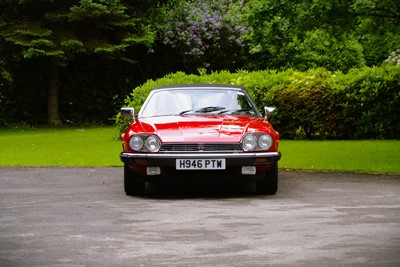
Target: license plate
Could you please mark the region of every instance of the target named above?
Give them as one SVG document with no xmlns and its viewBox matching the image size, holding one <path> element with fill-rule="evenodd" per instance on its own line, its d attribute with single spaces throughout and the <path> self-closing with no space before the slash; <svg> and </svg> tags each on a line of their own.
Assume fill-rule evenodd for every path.
<svg viewBox="0 0 400 267">
<path fill-rule="evenodd" d="M 179 170 L 223 170 L 226 168 L 225 159 L 176 159 L 176 169 Z"/>
</svg>

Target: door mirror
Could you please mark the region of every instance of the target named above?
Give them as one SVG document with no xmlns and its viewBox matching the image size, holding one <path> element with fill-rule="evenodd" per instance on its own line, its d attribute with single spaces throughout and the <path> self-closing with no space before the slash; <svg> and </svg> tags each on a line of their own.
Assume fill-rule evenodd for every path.
<svg viewBox="0 0 400 267">
<path fill-rule="evenodd" d="M 264 117 L 267 121 L 269 117 L 276 108 L 277 107 L 273 107 L 265 106 L 264 109 Z"/>
<path fill-rule="evenodd" d="M 120 109 L 120 113 L 122 117 L 130 117 L 133 121 L 134 117 L 134 108 L 132 107 L 125 107 Z"/>
</svg>

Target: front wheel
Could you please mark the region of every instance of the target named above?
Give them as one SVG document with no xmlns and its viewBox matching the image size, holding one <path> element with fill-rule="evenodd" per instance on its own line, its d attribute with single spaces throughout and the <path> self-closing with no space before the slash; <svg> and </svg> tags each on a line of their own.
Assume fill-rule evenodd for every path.
<svg viewBox="0 0 400 267">
<path fill-rule="evenodd" d="M 124 185 L 125 193 L 128 195 L 132 196 L 136 196 L 143 195 L 145 191 L 145 182 L 141 181 L 138 180 L 132 173 L 132 172 L 129 167 L 125 162 L 124 167 Z"/>
<path fill-rule="evenodd" d="M 265 179 L 261 181 L 258 181 L 256 184 L 257 193 L 263 195 L 272 195 L 276 194 L 278 187 L 278 162 L 274 163 L 272 169 L 268 171 L 265 175 Z"/>
</svg>

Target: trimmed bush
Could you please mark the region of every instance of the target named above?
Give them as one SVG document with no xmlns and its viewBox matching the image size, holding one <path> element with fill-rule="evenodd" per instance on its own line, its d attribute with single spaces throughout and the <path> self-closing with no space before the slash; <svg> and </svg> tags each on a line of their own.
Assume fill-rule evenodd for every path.
<svg viewBox="0 0 400 267">
<path fill-rule="evenodd" d="M 358 70 L 354 69 L 341 79 L 348 78 L 340 88 L 334 88 L 333 93 L 333 100 L 342 108 L 338 110 L 340 120 L 336 124 L 342 123 L 347 126 L 343 131 L 343 137 L 351 139 L 368 139 L 372 138 L 387 139 L 398 139 L 400 136 L 400 67 L 382 66 L 384 67 L 365 68 Z"/>
<path fill-rule="evenodd" d="M 180 72 L 174 73 L 157 80 L 150 80 L 141 86 L 137 87 L 125 101 L 126 106 L 132 106 L 138 111 L 149 93 L 154 87 L 163 85 L 203 83 L 240 85 L 246 88 L 260 109 L 266 105 L 273 105 L 277 107 L 277 113 L 270 118 L 275 128 L 281 132 L 282 138 L 295 139 L 400 139 L 400 67 L 385 65 L 380 67 L 353 69 L 346 74 L 339 72 L 331 72 L 324 69 L 314 69 L 304 72 L 295 71 L 291 69 L 282 72 L 272 71 L 257 71 L 253 72 L 241 71 L 234 73 L 224 71 L 208 74 L 202 69 L 199 75 L 187 74 Z M 125 120 L 117 119 L 117 123 L 121 131 L 126 128 L 129 122 Z"/>
</svg>

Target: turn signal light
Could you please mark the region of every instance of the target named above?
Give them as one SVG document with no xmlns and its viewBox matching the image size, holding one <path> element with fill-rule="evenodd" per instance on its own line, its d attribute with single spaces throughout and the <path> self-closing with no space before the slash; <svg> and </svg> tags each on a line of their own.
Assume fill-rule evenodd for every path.
<svg viewBox="0 0 400 267">
<path fill-rule="evenodd" d="M 270 159 L 268 158 L 256 158 L 255 161 L 255 163 L 269 163 L 270 161 Z"/>
<path fill-rule="evenodd" d="M 139 159 L 134 159 L 133 162 L 135 165 L 148 165 L 148 161 L 149 160 L 145 159 L 137 158 Z"/>
</svg>

